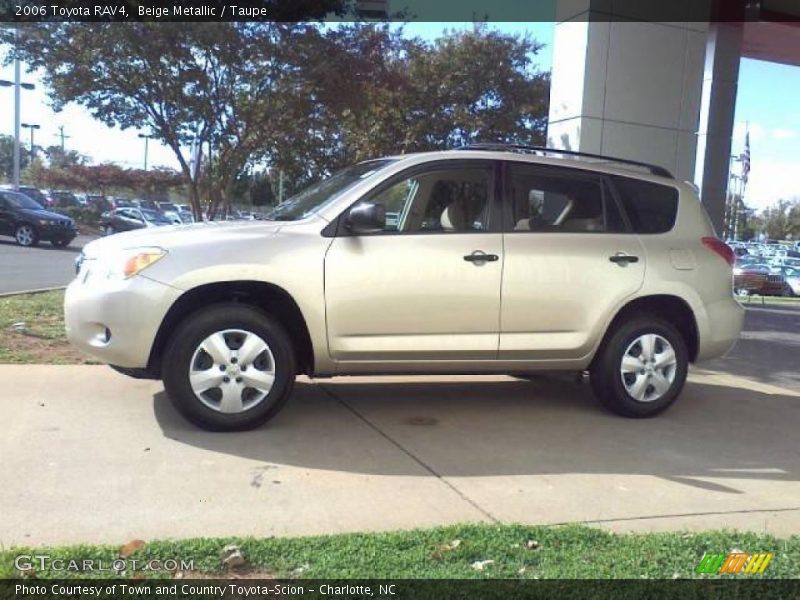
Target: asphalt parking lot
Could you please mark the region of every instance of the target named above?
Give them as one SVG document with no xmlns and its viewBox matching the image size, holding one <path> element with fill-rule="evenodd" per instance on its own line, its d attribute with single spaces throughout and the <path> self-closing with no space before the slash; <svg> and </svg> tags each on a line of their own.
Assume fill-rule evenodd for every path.
<svg viewBox="0 0 800 600">
<path fill-rule="evenodd" d="M 83 246 L 95 237 L 79 235 L 67 248 L 59 249 L 44 241 L 36 248 L 26 248 L 19 246 L 12 238 L 0 238 L 0 294 L 14 292 L 64 286 L 68 284 L 74 276 L 74 261 Z"/>
</svg>

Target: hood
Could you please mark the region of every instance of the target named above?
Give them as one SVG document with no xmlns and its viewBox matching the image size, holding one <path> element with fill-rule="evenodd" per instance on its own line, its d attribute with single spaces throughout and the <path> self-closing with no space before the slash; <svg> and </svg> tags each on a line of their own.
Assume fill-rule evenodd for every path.
<svg viewBox="0 0 800 600">
<path fill-rule="evenodd" d="M 239 240 L 250 238 L 257 240 L 277 233 L 286 222 L 247 221 L 239 222 L 211 221 L 191 224 L 164 226 L 140 229 L 116 234 L 95 240 L 84 246 L 83 253 L 86 257 L 92 258 L 135 247 L 159 247 L 169 251 L 173 249 L 203 245 L 211 242 L 215 244 L 229 240 Z"/>
<path fill-rule="evenodd" d="M 71 217 L 57 213 L 42 209 L 33 209 L 24 208 L 16 210 L 19 214 L 36 219 L 57 220 L 61 221 L 62 220 L 72 221 Z"/>
</svg>

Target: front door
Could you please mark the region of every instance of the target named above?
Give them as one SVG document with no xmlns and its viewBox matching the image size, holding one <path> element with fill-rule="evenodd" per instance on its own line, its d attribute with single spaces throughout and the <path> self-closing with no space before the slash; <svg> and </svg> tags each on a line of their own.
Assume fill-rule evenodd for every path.
<svg viewBox="0 0 800 600">
<path fill-rule="evenodd" d="M 8 201 L 4 196 L 2 192 L 0 192 L 0 234 L 5 235 L 13 235 L 13 216 Z"/>
<path fill-rule="evenodd" d="M 341 361 L 399 361 L 492 359 L 497 357 L 499 329 L 500 291 L 503 252 L 500 218 L 494 203 L 495 163 L 471 160 L 457 163 L 450 161 L 408 171 L 383 184 L 363 198 L 386 206 L 387 216 L 385 230 L 374 234 L 352 235 L 341 225 L 327 253 L 325 263 L 325 287 L 329 349 L 333 359 Z"/>
<path fill-rule="evenodd" d="M 578 170 L 510 162 L 504 184 L 505 223 L 504 230 L 505 261 L 502 288 L 501 330 L 499 354 L 500 359 L 540 360 L 551 359 L 579 359 L 589 353 L 602 332 L 609 311 L 634 295 L 642 285 L 645 269 L 645 253 L 637 235 L 628 233 L 615 199 L 600 175 Z"/>
</svg>

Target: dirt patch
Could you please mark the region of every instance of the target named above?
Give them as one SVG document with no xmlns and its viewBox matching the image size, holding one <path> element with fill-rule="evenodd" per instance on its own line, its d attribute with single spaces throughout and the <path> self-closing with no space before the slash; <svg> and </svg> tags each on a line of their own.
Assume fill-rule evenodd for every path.
<svg viewBox="0 0 800 600">
<path fill-rule="evenodd" d="M 25 334 L 12 331 L 0 331 L 0 363 L 25 364 L 99 364 L 62 339 L 53 339 Z"/>
</svg>

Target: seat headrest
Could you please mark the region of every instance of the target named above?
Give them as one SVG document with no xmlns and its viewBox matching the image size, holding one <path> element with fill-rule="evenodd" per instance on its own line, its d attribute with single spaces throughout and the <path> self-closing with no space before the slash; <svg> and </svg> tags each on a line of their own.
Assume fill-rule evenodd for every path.
<svg viewBox="0 0 800 600">
<path fill-rule="evenodd" d="M 460 202 L 453 202 L 446 207 L 442 213 L 440 219 L 440 223 L 443 230 L 448 231 L 459 231 L 467 229 L 467 217 L 466 212 L 463 206 Z"/>
</svg>

